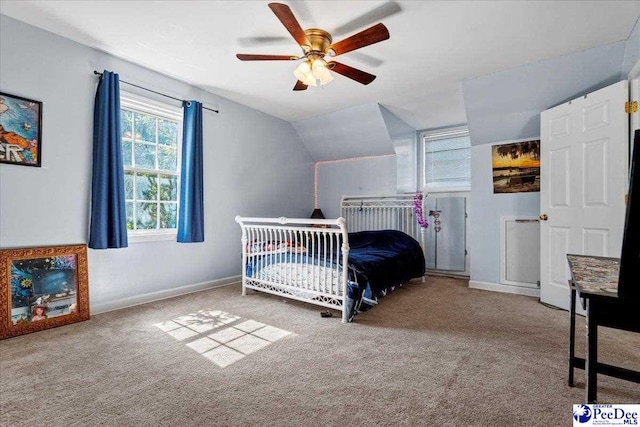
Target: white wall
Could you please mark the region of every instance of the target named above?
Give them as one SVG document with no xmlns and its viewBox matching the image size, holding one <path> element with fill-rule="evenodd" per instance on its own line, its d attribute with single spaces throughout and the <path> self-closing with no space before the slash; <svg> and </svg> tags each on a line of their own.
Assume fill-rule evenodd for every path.
<svg viewBox="0 0 640 427">
<path fill-rule="evenodd" d="M 204 110 L 205 243 L 181 244 L 166 242 L 130 244 L 125 250 L 89 250 L 89 288 L 92 308 L 103 308 L 151 294 L 161 295 L 179 287 L 226 278 L 240 274 L 240 228 L 234 221 L 235 215 L 252 216 L 307 216 L 313 200 L 313 161 L 291 124 L 159 74 L 4 16 L 0 15 L 0 91 L 43 101 L 42 168 L 0 164 L 0 248 L 23 247 L 82 243 L 88 242 L 88 229 L 92 152 L 93 104 L 97 82 L 92 70 L 108 69 L 119 73 L 121 79 L 184 99 L 198 99 L 208 106 L 220 110 L 220 115 Z M 121 89 L 147 96 L 148 94 L 123 84 Z"/>
<path fill-rule="evenodd" d="M 337 218 L 340 214 L 340 200 L 343 195 L 389 195 L 396 194 L 396 159 L 393 154 L 382 157 L 354 159 L 340 162 L 318 163 L 318 204 L 327 218 Z"/>
<path fill-rule="evenodd" d="M 540 113 L 553 106 L 619 81 L 628 42 L 622 41 L 607 45 L 481 77 L 464 81 L 463 88 L 472 148 L 472 157 L 470 227 L 471 281 L 493 284 L 500 282 L 500 255 L 499 234 L 500 216 L 517 216 L 536 217 L 540 214 L 539 193 L 493 194 L 491 155 L 491 144 L 524 139 L 538 139 L 540 135 Z M 531 261 L 540 263 L 538 259 Z"/>
<path fill-rule="evenodd" d="M 500 282 L 500 216 L 506 216 L 523 217 L 538 216 L 540 203 L 539 193 L 493 194 L 492 147 L 491 143 L 472 147 L 471 191 L 472 197 L 471 206 L 469 211 L 470 223 L 470 275 L 472 281 L 496 284 Z M 539 263 L 539 259 L 534 259 L 530 262 Z"/>
<path fill-rule="evenodd" d="M 317 163 L 318 178 L 317 182 L 318 204 L 327 218 L 337 218 L 340 214 L 340 201 L 343 195 L 389 195 L 416 190 L 416 131 L 380 104 L 368 104 L 361 106 L 347 109 L 303 121 L 295 122 L 294 125 Z"/>
</svg>

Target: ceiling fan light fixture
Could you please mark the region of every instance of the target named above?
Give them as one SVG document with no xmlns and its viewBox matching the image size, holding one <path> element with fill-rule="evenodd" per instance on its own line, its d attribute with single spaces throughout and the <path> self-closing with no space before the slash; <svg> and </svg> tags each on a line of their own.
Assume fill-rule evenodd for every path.
<svg viewBox="0 0 640 427">
<path fill-rule="evenodd" d="M 327 63 L 323 59 L 319 58 L 314 60 L 311 67 L 311 71 L 314 78 L 319 81 L 321 85 L 325 85 L 332 81 L 333 78 L 327 67 Z"/>
<path fill-rule="evenodd" d="M 308 86 L 317 86 L 316 78 L 314 76 L 312 72 L 312 66 L 309 60 L 305 60 L 295 69 L 293 73 L 296 78 L 301 82 Z"/>
<path fill-rule="evenodd" d="M 307 78 L 311 71 L 311 66 L 308 61 L 307 62 L 306 60 L 301 63 L 298 66 L 293 72 L 294 76 L 300 81 L 301 81 L 306 84 L 305 81 Z"/>
<path fill-rule="evenodd" d="M 325 69 L 325 74 L 326 74 L 323 80 L 321 80 L 321 84 L 324 85 L 328 84 L 329 83 L 334 79 L 328 69 Z"/>
<path fill-rule="evenodd" d="M 305 84 L 308 86 L 313 86 L 313 87 L 317 86 L 317 84 L 316 80 L 311 73 L 309 73 L 303 82 Z"/>
</svg>

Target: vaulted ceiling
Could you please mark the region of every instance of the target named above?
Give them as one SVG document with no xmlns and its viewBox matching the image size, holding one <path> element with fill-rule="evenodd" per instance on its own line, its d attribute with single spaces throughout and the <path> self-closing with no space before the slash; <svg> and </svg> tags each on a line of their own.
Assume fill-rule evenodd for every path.
<svg viewBox="0 0 640 427">
<path fill-rule="evenodd" d="M 377 75 L 377 79 L 367 87 L 339 75 L 325 87 L 293 92 L 295 62 L 280 61 L 260 62 L 241 62 L 235 56 L 237 52 L 289 55 L 300 55 L 300 49 L 264 1 L 30 1 L 0 0 L 1 13 L 176 78 L 274 116 L 293 122 L 361 105 L 379 103 L 417 130 L 466 123 L 461 81 L 627 39 L 640 14 L 640 1 L 294 1 L 287 2 L 303 28 L 320 27 L 330 32 L 339 40 L 382 21 L 390 31 L 390 39 L 338 57 L 341 62 Z"/>
</svg>

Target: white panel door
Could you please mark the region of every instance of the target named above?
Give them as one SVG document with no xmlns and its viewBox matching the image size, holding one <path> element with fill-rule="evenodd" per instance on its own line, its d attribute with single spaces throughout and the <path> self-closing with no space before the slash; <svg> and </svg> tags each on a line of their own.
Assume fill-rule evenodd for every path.
<svg viewBox="0 0 640 427">
<path fill-rule="evenodd" d="M 625 209 L 624 197 L 627 191 L 628 151 L 628 117 L 624 111 L 624 104 L 628 97 L 628 81 L 622 81 L 541 113 L 541 178 L 540 203 L 541 283 L 540 298 L 542 302 L 565 309 L 569 309 L 569 294 L 568 281 L 570 277 L 566 253 L 619 257 L 621 248 L 624 225 Z"/>
</svg>

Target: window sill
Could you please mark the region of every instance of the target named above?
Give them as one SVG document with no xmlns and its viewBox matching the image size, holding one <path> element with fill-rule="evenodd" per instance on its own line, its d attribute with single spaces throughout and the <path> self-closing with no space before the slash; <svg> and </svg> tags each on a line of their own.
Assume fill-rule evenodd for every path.
<svg viewBox="0 0 640 427">
<path fill-rule="evenodd" d="M 177 230 L 159 231 L 154 230 L 150 232 L 129 232 L 128 237 L 128 242 L 134 244 L 139 243 L 143 243 L 165 241 L 177 241 Z"/>
<path fill-rule="evenodd" d="M 468 187 L 442 187 L 438 188 L 423 188 L 423 191 L 429 194 L 434 193 L 443 193 L 464 192 L 470 192 L 472 188 Z"/>
</svg>

